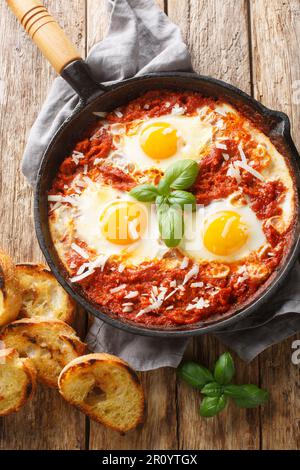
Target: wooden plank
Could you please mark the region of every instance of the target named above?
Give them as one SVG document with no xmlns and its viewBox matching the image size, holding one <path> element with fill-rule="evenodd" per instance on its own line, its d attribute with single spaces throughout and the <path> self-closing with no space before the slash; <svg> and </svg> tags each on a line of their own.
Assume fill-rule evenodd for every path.
<svg viewBox="0 0 300 470">
<path fill-rule="evenodd" d="M 28 132 L 44 100 L 55 74 L 23 31 L 8 9 L 5 2 L 1 2 L 0 9 L 1 89 L 0 103 L 1 181 L 1 193 L 0 218 L 1 224 L 0 245 L 14 257 L 16 261 L 38 261 L 42 259 L 34 233 L 32 213 L 32 193 L 20 171 L 20 163 Z M 40 387 L 34 400 L 18 413 L 0 420 L 0 449 L 77 449 L 85 447 L 85 417 L 65 403 L 56 391 Z M 84 36 L 85 26 L 85 0 L 73 0 L 69 2 L 62 2 L 58 0 L 44 2 L 79 48 L 84 54 L 85 46 Z"/>
<path fill-rule="evenodd" d="M 146 422 L 143 428 L 123 436 L 105 429 L 96 423 L 90 422 L 90 449 L 177 449 L 176 405 L 175 398 L 176 394 L 175 385 L 175 374 L 173 370 L 169 369 L 163 369 L 156 371 L 142 374 L 142 380 L 146 393 L 148 405 L 148 414 Z M 107 29 L 107 24 L 108 18 L 106 12 L 106 8 L 102 0 L 88 0 L 87 17 L 87 41 L 88 49 L 98 41 L 102 39 Z M 159 5 L 162 6 L 164 2 L 162 0 Z"/>
<path fill-rule="evenodd" d="M 247 2 L 243 0 L 203 0 L 195 1 L 169 0 L 168 5 L 168 16 L 180 26 L 185 40 L 191 49 L 193 63 L 195 70 L 205 75 L 211 75 L 229 82 L 250 93 L 250 68 L 248 34 Z M 185 449 L 254 449 L 259 448 L 259 410 L 240 410 L 231 406 L 218 417 L 209 420 L 201 419 L 198 414 L 200 395 L 181 383 L 178 383 L 177 399 L 180 448 Z M 225 349 L 212 337 L 202 337 L 193 341 L 186 356 L 210 366 Z M 240 383 L 258 382 L 258 361 L 253 361 L 251 365 L 246 365 L 235 357 L 235 362 L 237 370 L 236 380 Z"/>
<path fill-rule="evenodd" d="M 192 57 L 193 66 L 196 71 L 204 75 L 211 75 L 229 82 L 250 93 L 250 80 L 248 32 L 247 0 L 196 0 L 168 0 L 168 15 L 174 22 L 180 26 L 184 40 L 188 44 Z"/>
<path fill-rule="evenodd" d="M 291 118 L 293 134 L 297 146 L 300 147 L 300 136 L 298 131 L 300 116 L 299 96 L 300 62 L 299 50 L 300 34 L 300 0 L 292 0 L 288 2 L 277 0 L 270 2 L 266 0 L 252 0 L 251 5 L 251 27 L 253 39 L 253 73 L 255 97 L 271 108 L 281 110 L 287 113 Z M 279 345 L 274 346 L 261 355 L 261 385 L 269 389 L 272 397 L 268 406 L 264 408 L 262 415 L 262 448 L 267 449 L 300 449 L 299 423 L 300 409 L 299 386 L 299 366 L 293 365 L 291 361 L 291 344 L 295 338 L 291 338 Z"/>
</svg>

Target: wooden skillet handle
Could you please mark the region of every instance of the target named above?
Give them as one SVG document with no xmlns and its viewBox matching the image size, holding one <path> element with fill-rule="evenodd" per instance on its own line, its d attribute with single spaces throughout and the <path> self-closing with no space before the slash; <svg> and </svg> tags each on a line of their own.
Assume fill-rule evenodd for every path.
<svg viewBox="0 0 300 470">
<path fill-rule="evenodd" d="M 57 72 L 60 74 L 67 65 L 72 62 L 81 58 L 79 53 L 75 47 L 70 41 L 52 16 L 48 12 L 42 3 L 38 0 L 6 0 L 8 5 L 19 20 L 26 31 Z"/>
</svg>

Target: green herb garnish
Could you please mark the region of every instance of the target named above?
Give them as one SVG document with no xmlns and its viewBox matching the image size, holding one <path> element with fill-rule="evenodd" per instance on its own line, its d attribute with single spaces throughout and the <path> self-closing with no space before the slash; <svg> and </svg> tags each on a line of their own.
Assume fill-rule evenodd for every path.
<svg viewBox="0 0 300 470">
<path fill-rule="evenodd" d="M 199 413 L 203 417 L 213 417 L 222 411 L 226 406 L 230 398 L 237 406 L 244 408 L 253 408 L 265 404 L 269 397 L 269 393 L 253 384 L 239 385 L 231 384 L 235 371 L 234 363 L 231 354 L 226 351 L 216 362 L 213 372 L 197 363 L 193 362 L 186 362 L 179 366 L 177 374 L 181 378 L 191 386 L 199 389 L 204 396 L 200 405 Z"/>
<path fill-rule="evenodd" d="M 195 195 L 185 190 L 192 186 L 196 179 L 199 171 L 199 165 L 193 160 L 183 160 L 173 164 L 167 168 L 164 176 L 157 186 L 150 184 L 145 184 L 134 188 L 130 191 L 130 195 L 139 201 L 144 202 L 155 202 L 157 209 L 159 228 L 162 239 L 168 247 L 176 247 L 180 242 L 184 233 L 184 228 L 183 211 L 185 206 L 189 206 L 194 210 L 196 203 Z"/>
</svg>

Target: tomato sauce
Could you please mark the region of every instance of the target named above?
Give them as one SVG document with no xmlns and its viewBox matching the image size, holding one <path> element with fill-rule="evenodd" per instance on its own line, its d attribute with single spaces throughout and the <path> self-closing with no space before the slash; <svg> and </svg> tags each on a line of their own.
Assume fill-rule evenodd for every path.
<svg viewBox="0 0 300 470">
<path fill-rule="evenodd" d="M 249 156 L 256 148 L 257 144 L 243 126 L 243 120 L 230 113 L 226 121 L 226 152 L 230 158 L 226 161 L 223 156 L 224 150 L 212 146 L 201 160 L 199 175 L 191 190 L 195 195 L 198 204 L 208 205 L 215 200 L 225 198 L 240 190 L 261 222 L 266 238 L 272 249 L 272 253 L 253 254 L 251 261 L 264 268 L 266 274 L 262 277 L 246 277 L 238 271 L 244 262 L 230 264 L 228 274 L 221 278 L 209 276 L 211 264 L 205 262 L 199 266 L 199 272 L 183 286 L 184 280 L 193 266 L 192 259 L 183 270 L 178 266 L 170 268 L 166 259 L 143 263 L 137 267 L 125 267 L 120 273 L 118 263 L 111 258 L 106 263 L 104 269 L 95 269 L 94 273 L 79 282 L 86 297 L 91 301 L 123 318 L 151 326 L 172 326 L 194 323 L 217 314 L 221 315 L 254 297 L 259 287 L 266 282 L 282 260 L 287 242 L 291 236 L 291 226 L 284 233 L 280 233 L 271 225 L 264 224 L 265 220 L 282 214 L 280 203 L 286 192 L 284 184 L 279 180 L 264 182 L 242 169 L 240 173 L 240 181 L 227 175 L 229 165 L 240 159 L 237 136 L 243 141 L 245 151 Z M 83 139 L 77 143 L 74 149 L 80 157 L 76 163 L 72 155 L 67 156 L 60 167 L 49 194 L 66 194 L 66 188 L 78 174 L 85 172 L 94 181 L 100 176 L 105 183 L 121 190 L 128 191 L 137 184 L 132 174 L 111 165 L 95 166 L 95 159 L 106 159 L 111 151 L 115 150 L 112 137 L 101 121 L 87 131 Z M 154 90 L 147 93 L 122 107 L 119 113 L 111 112 L 104 118 L 108 125 L 121 123 L 168 114 L 175 105 L 185 108 L 185 115 L 194 115 L 200 107 L 207 106 L 213 111 L 217 103 L 216 99 L 204 97 L 196 93 L 161 90 Z M 163 303 L 154 310 L 138 315 L 143 309 L 147 309 L 153 290 L 158 292 L 163 287 L 168 292 Z M 69 270 L 74 276 L 82 263 L 81 257 L 73 253 L 66 258 Z M 252 167 L 258 171 L 261 170 L 261 160 L 257 159 Z M 84 248 L 84 244 L 80 240 L 76 240 L 77 244 Z M 123 285 L 125 287 L 116 292 L 115 287 Z M 203 303 L 197 308 L 192 307 L 198 303 Z M 168 294 L 174 289 L 173 295 Z"/>
</svg>

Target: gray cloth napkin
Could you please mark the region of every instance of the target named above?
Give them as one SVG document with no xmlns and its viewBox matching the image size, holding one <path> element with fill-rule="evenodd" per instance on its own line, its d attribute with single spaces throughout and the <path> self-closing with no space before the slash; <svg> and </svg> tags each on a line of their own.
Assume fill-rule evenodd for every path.
<svg viewBox="0 0 300 470">
<path fill-rule="evenodd" d="M 130 77 L 158 71 L 192 71 L 190 56 L 186 46 L 182 41 L 180 31 L 151 0 L 109 0 L 112 10 L 111 23 L 107 37 L 100 43 L 96 44 L 89 53 L 87 60 L 95 80 L 104 83 L 110 83 Z M 236 325 L 228 331 L 216 334 L 218 338 L 238 353 L 244 360 L 250 360 L 268 346 L 285 338 L 300 329 L 300 294 L 299 290 L 300 270 L 298 265 L 291 274 L 288 289 L 279 292 L 269 308 Z M 115 354 L 126 360 L 136 369 L 144 371 L 166 366 L 176 367 L 180 362 L 187 343 L 186 339 L 158 339 L 139 336 L 123 332 L 95 319 L 88 333 L 87 340 L 91 351 L 104 351 Z M 54 83 L 38 117 L 31 130 L 24 156 L 22 167 L 23 172 L 31 184 L 35 184 L 36 176 L 41 158 L 53 134 L 74 109 L 78 102 L 78 98 L 68 84 L 58 77 Z"/>
</svg>

